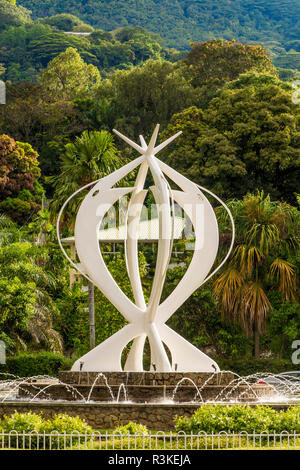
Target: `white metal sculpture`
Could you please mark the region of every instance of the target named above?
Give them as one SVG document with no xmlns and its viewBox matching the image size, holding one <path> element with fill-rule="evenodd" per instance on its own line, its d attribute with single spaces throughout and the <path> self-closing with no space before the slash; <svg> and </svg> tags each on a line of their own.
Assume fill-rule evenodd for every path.
<svg viewBox="0 0 300 470">
<path fill-rule="evenodd" d="M 141 135 L 141 146 L 114 130 L 116 134 L 141 154 L 141 156 L 107 176 L 82 188 L 94 185 L 84 199 L 77 214 L 75 226 L 75 244 L 80 263 L 79 267 L 69 258 L 70 262 L 85 276 L 94 283 L 128 321 L 127 325 L 76 361 L 71 370 L 98 371 L 122 371 L 121 360 L 122 352 L 126 345 L 133 340 L 131 348 L 124 367 L 124 371 L 143 371 L 143 354 L 146 337 L 148 337 L 151 351 L 151 368 L 160 372 L 179 371 L 218 371 L 219 367 L 214 361 L 166 325 L 167 321 L 173 314 L 194 291 L 211 277 L 226 261 L 232 249 L 234 238 L 234 223 L 229 210 L 223 202 L 209 191 L 201 188 L 155 157 L 157 153 L 174 140 L 181 132 L 155 147 L 159 128 L 157 124 L 148 146 Z M 124 294 L 111 275 L 102 257 L 97 234 L 102 221 L 108 210 L 123 196 L 132 193 L 127 213 L 127 236 L 125 240 L 125 253 L 127 269 L 133 292 L 135 304 Z M 159 236 L 156 268 L 148 303 L 145 300 L 139 273 L 138 254 L 138 239 L 137 235 L 142 206 L 147 192 L 144 188 L 146 176 L 149 169 L 153 177 L 154 185 L 150 188 L 154 196 L 158 208 L 159 226 Z M 195 247 L 193 257 L 185 274 L 173 292 L 161 303 L 161 296 L 172 249 L 173 240 L 172 213 L 174 216 L 174 201 L 184 210 L 193 224 L 195 236 Z M 208 276 L 217 255 L 219 235 L 215 212 L 202 191 L 210 193 L 225 207 L 231 219 L 233 230 L 232 241 L 228 252 L 222 263 Z M 139 170 L 134 187 L 113 187 L 123 178 L 139 166 Z M 78 191 L 65 202 L 60 212 L 57 225 L 58 238 L 61 248 L 68 258 L 59 237 L 59 222 L 65 206 Z M 165 175 L 181 189 L 172 191 Z M 168 347 L 172 357 L 170 362 L 164 344 Z"/>
</svg>

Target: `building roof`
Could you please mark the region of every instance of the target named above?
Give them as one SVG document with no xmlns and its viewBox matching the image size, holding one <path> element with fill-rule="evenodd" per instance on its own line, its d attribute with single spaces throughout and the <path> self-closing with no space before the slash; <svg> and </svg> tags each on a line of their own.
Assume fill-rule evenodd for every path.
<svg viewBox="0 0 300 470">
<path fill-rule="evenodd" d="M 146 242 L 156 242 L 159 238 L 159 218 L 153 218 L 155 219 L 140 221 L 138 231 L 138 240 Z M 118 227 L 112 227 L 100 230 L 98 233 L 99 242 L 113 243 L 124 242 L 126 235 L 126 225 L 122 225 Z M 174 221 L 174 239 L 179 239 L 183 238 L 183 233 L 185 226 L 185 219 L 181 217 L 175 216 Z M 64 243 L 74 243 L 74 237 L 63 238 L 62 241 Z"/>
</svg>

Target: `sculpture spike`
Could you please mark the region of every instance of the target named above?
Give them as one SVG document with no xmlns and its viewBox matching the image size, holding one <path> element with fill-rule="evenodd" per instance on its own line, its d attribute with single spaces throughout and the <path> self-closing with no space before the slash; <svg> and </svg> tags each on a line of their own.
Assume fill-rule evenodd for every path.
<svg viewBox="0 0 300 470">
<path fill-rule="evenodd" d="M 155 145 L 157 138 L 159 130 L 160 125 L 158 123 L 155 128 L 148 146 L 147 150 L 147 154 L 153 154 Z"/>
<path fill-rule="evenodd" d="M 154 149 L 154 155 L 160 151 L 164 148 L 169 144 L 181 134 L 182 134 L 182 131 L 179 132 L 168 139 L 156 147 Z"/>
<path fill-rule="evenodd" d="M 143 136 L 141 135 L 139 136 L 141 144 L 143 149 L 145 150 L 147 149 L 147 145 Z"/>
<path fill-rule="evenodd" d="M 113 132 L 121 138 L 127 143 L 141 154 L 144 154 L 145 152 L 145 150 L 140 146 L 131 140 L 127 137 L 125 136 L 115 129 L 113 129 Z"/>
</svg>

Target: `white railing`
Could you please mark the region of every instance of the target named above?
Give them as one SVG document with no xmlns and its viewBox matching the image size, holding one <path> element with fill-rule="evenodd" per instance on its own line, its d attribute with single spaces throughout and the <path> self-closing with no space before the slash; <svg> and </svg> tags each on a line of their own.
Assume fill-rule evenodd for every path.
<svg viewBox="0 0 300 470">
<path fill-rule="evenodd" d="M 120 432 L 106 433 L 95 432 L 82 434 L 76 431 L 69 433 L 60 433 L 54 430 L 50 433 L 26 432 L 18 432 L 13 430 L 8 433 L 0 430 L 0 449 L 59 450 L 222 450 L 235 450 L 246 449 L 250 450 L 269 449 L 300 449 L 300 434 L 283 432 L 277 434 L 265 432 L 257 433 L 249 433 L 245 432 L 235 433 L 220 432 L 215 434 L 203 432 L 196 434 L 187 434 L 183 432 L 173 433 L 158 432 L 151 434 L 144 434 L 140 432 L 135 434 L 121 434 Z"/>
</svg>

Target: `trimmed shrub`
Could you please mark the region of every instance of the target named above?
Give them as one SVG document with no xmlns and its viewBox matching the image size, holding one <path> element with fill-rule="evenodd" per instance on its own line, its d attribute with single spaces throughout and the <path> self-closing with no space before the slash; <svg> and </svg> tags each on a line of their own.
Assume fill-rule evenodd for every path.
<svg viewBox="0 0 300 470">
<path fill-rule="evenodd" d="M 127 424 L 122 426 L 115 427 L 114 432 L 121 432 L 121 434 L 134 434 L 139 433 L 148 434 L 149 432 L 148 428 L 146 426 L 131 421 Z"/>
<path fill-rule="evenodd" d="M 6 372 L 21 377 L 27 377 L 39 375 L 47 375 L 55 377 L 57 376 L 59 371 L 64 370 L 69 370 L 71 367 L 74 361 L 59 354 L 50 352 L 43 352 L 39 353 L 32 353 L 28 354 L 24 353 L 7 357 L 6 364 L 0 365 L 0 372 Z"/>
<path fill-rule="evenodd" d="M 217 433 L 224 431 L 229 433 L 236 432 L 238 433 L 244 431 L 250 433 L 254 432 L 259 433 L 264 431 L 279 433 L 283 431 L 294 432 L 300 433 L 300 421 L 299 416 L 300 412 L 298 407 L 292 407 L 285 411 L 277 411 L 268 406 L 260 406 L 252 407 L 244 405 L 227 406 L 225 405 L 206 405 L 196 410 L 192 417 L 175 417 L 176 431 L 184 431 L 188 433 L 196 434 L 202 431 L 209 433 Z"/>
<path fill-rule="evenodd" d="M 45 433 L 45 437 L 42 438 L 43 444 L 40 437 L 40 447 L 45 444 L 45 448 L 59 448 L 58 438 L 55 434 L 55 430 L 60 434 L 65 434 L 63 445 L 68 446 L 78 445 L 80 441 L 84 442 L 84 438 L 78 438 L 77 434 L 93 433 L 93 429 L 83 420 L 79 416 L 73 417 L 63 414 L 59 414 L 48 420 L 44 420 L 41 414 L 35 414 L 31 412 L 25 413 L 20 413 L 16 412 L 11 416 L 4 416 L 4 418 L 0 423 L 0 431 L 4 431 L 4 433 L 9 433 L 16 430 L 19 434 L 26 433 L 24 434 L 32 433 L 32 436 L 19 436 L 18 438 L 12 433 L 10 437 L 6 436 L 4 444 L 13 447 L 23 448 L 25 442 L 25 448 L 37 448 L 37 440 L 36 433 Z M 54 433 L 51 437 L 46 434 Z M 72 434 L 74 435 L 71 437 L 67 435 Z"/>
</svg>

